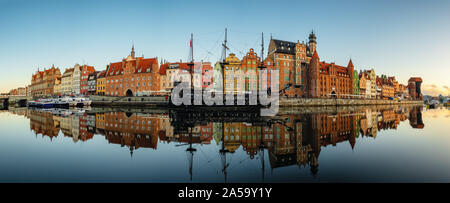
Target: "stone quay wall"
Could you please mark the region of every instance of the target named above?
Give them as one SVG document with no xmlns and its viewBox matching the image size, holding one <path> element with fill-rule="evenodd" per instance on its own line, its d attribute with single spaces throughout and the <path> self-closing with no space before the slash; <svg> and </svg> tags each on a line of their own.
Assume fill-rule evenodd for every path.
<svg viewBox="0 0 450 203">
<path fill-rule="evenodd" d="M 90 95 L 89 98 L 92 102 L 91 105 L 94 106 L 131 106 L 150 107 L 167 106 L 169 102 L 167 97 L 163 96 L 147 96 L 125 97 L 103 96 L 94 95 Z"/>
<path fill-rule="evenodd" d="M 390 100 L 368 99 L 327 99 L 305 98 L 280 98 L 279 107 L 299 107 L 303 106 L 307 107 L 334 106 L 349 106 L 372 105 L 394 105 L 415 104 L 423 104 L 423 101 L 416 101 L 408 100 L 398 101 Z"/>
<path fill-rule="evenodd" d="M 379 105 L 397 105 L 414 104 L 416 105 L 423 104 L 423 101 L 415 101 L 407 100 L 399 101 L 389 100 L 367 99 L 327 99 L 305 98 L 280 98 L 279 107 L 316 107 L 339 106 L 356 106 Z M 125 97 L 104 96 L 92 95 L 88 97 L 92 100 L 92 106 L 147 106 L 149 107 L 166 106 L 169 104 L 169 98 L 165 96 L 147 96 Z"/>
</svg>

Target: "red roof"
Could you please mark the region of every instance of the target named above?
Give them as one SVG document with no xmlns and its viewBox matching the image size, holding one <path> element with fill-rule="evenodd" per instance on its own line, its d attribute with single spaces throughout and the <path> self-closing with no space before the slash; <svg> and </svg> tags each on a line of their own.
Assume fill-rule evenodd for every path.
<svg viewBox="0 0 450 203">
<path fill-rule="evenodd" d="M 122 60 L 122 62 L 111 63 L 108 70 L 107 71 L 106 75 L 109 76 L 115 75 L 119 75 L 123 74 L 123 70 L 122 66 L 126 63 L 131 63 L 132 66 L 136 67 L 135 73 L 139 73 L 150 72 L 151 69 L 153 65 L 158 63 L 157 58 L 149 58 L 145 59 L 142 57 L 140 57 L 135 60 L 130 61 L 126 61 L 126 59 Z"/>
<path fill-rule="evenodd" d="M 82 67 L 87 70 L 85 71 L 91 72 L 91 73 L 95 72 L 95 68 L 93 66 L 89 66 L 85 65 Z"/>
<path fill-rule="evenodd" d="M 336 67 L 336 72 L 339 73 L 346 74 L 350 74 L 348 69 L 345 67 L 337 65 L 333 63 L 319 62 L 320 68 L 324 73 L 328 74 L 330 70 L 330 68 L 334 67 L 335 69 Z"/>
<path fill-rule="evenodd" d="M 407 81 L 410 82 L 422 82 L 422 79 L 419 77 L 412 77 Z"/>
<path fill-rule="evenodd" d="M 141 57 L 142 58 L 138 58 L 135 63 L 137 63 L 136 73 L 143 72 L 150 72 L 153 64 L 158 64 L 157 58 L 149 58 L 145 59 Z"/>
<path fill-rule="evenodd" d="M 118 75 L 123 73 L 122 66 L 122 62 L 115 62 L 117 63 L 112 63 L 110 64 L 108 69 L 107 70 L 107 74 L 106 74 L 107 76 Z"/>
<path fill-rule="evenodd" d="M 354 67 L 351 59 L 350 59 L 349 63 L 347 67 Z"/>
</svg>

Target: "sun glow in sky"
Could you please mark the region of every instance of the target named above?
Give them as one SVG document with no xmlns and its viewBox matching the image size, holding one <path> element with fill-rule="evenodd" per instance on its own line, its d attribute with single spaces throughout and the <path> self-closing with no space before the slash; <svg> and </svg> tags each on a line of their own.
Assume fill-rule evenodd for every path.
<svg viewBox="0 0 450 203">
<path fill-rule="evenodd" d="M 300 1 L 256 1 L 252 0 L 236 1 L 184 1 L 180 0 L 128 1 L 69 1 L 43 0 L 37 1 L 13 0 L 0 0 L 0 92 L 6 92 L 11 89 L 30 84 L 31 76 L 37 69 L 51 68 L 52 64 L 61 69 L 72 67 L 76 63 L 93 65 L 98 70 L 104 70 L 107 63 L 119 61 L 128 55 L 132 44 L 135 43 L 136 55 L 174 61 L 187 60 L 190 33 L 194 33 L 194 59 L 215 62 L 220 58 L 221 51 L 220 44 L 224 36 L 224 29 L 228 27 L 228 40 L 231 51 L 241 58 L 252 47 L 260 54 L 261 31 L 265 33 L 265 51 L 272 34 L 273 38 L 291 41 L 306 41 L 309 33 L 313 28 L 317 34 L 318 52 L 321 60 L 346 65 L 351 57 L 357 70 L 374 68 L 377 74 L 394 75 L 401 83 L 406 84 L 409 77 L 418 76 L 424 79 L 423 89 L 426 94 L 449 94 L 450 56 L 450 1 L 442 0 L 423 1 L 409 0 L 388 0 Z"/>
</svg>

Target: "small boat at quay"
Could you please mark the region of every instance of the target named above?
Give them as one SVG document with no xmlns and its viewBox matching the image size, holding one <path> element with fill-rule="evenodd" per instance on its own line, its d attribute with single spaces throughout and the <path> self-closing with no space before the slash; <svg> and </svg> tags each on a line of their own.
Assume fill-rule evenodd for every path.
<svg viewBox="0 0 450 203">
<path fill-rule="evenodd" d="M 27 103 L 29 107 L 44 108 L 62 108 L 77 107 L 90 106 L 92 101 L 88 98 L 80 97 L 61 97 L 63 98 L 58 98 L 40 99 L 32 101 L 30 101 Z"/>
<path fill-rule="evenodd" d="M 45 108 L 53 108 L 55 105 L 55 101 L 54 103 L 53 99 L 40 99 L 38 100 L 27 102 L 28 107 Z"/>
</svg>

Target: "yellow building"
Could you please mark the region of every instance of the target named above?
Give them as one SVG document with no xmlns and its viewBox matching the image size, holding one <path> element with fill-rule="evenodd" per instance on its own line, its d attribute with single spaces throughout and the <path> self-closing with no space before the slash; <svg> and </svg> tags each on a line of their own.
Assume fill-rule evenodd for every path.
<svg viewBox="0 0 450 203">
<path fill-rule="evenodd" d="M 96 116 L 96 128 L 99 129 L 103 129 L 104 131 L 105 127 L 105 114 L 103 113 L 97 113 Z"/>
<path fill-rule="evenodd" d="M 63 94 L 68 95 L 73 93 L 73 73 L 74 69 L 72 68 L 67 68 L 61 77 L 61 83 L 60 92 Z"/>
<path fill-rule="evenodd" d="M 233 93 L 239 91 L 243 91 L 244 86 L 240 85 L 239 87 L 239 84 L 237 80 L 235 75 L 237 70 L 238 71 L 239 71 L 241 67 L 241 60 L 240 60 L 236 57 L 234 53 L 230 53 L 228 57 L 225 60 L 226 63 L 224 73 L 224 81 L 225 93 Z M 232 76 L 229 74 L 233 74 L 233 77 L 229 77 Z M 228 74 L 229 78 L 227 76 Z"/>
<path fill-rule="evenodd" d="M 106 80 L 105 75 L 106 71 L 102 71 L 101 74 L 100 72 L 97 78 L 96 85 L 96 94 L 99 95 L 105 95 L 106 89 Z"/>
<path fill-rule="evenodd" d="M 241 143 L 241 132 L 242 134 L 241 127 L 241 123 L 224 123 L 224 145 L 226 149 L 233 153 L 234 152 L 240 147 Z"/>
<path fill-rule="evenodd" d="M 57 77 L 59 78 L 56 78 L 54 87 L 53 92 L 54 95 L 60 95 L 62 93 L 61 88 L 62 84 L 61 86 L 61 77 Z"/>
</svg>

